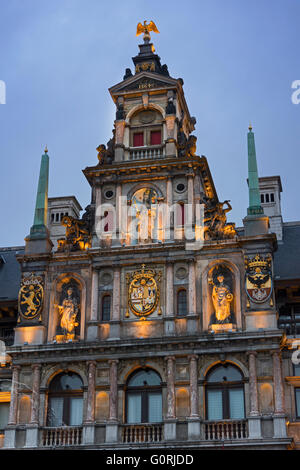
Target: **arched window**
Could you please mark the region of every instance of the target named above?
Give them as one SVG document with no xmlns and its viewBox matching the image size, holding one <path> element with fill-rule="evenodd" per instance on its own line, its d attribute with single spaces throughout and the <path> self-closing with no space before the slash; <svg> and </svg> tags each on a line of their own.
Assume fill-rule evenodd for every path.
<svg viewBox="0 0 300 470">
<path fill-rule="evenodd" d="M 162 421 L 162 402 L 161 379 L 158 373 L 150 369 L 143 369 L 136 372 L 129 378 L 126 388 L 126 422 L 130 424 L 135 423 L 156 423 Z"/>
<path fill-rule="evenodd" d="M 67 425 L 68 426 L 78 426 L 82 424 L 83 404 L 83 382 L 79 375 L 72 372 L 64 373 L 56 375 L 50 383 L 48 397 L 48 403 L 47 426 L 56 427 Z"/>
<path fill-rule="evenodd" d="M 185 289 L 180 289 L 177 294 L 177 315 L 179 316 L 183 316 L 187 315 L 187 294 Z"/>
<path fill-rule="evenodd" d="M 176 217 L 175 226 L 178 227 L 183 227 L 185 223 L 185 204 L 182 202 L 179 203 L 178 204 L 177 202 L 175 211 Z"/>
<path fill-rule="evenodd" d="M 215 366 L 208 373 L 206 379 L 206 415 L 207 419 L 212 421 L 226 419 L 242 419 L 245 417 L 244 400 L 244 393 L 243 376 L 240 370 L 236 367 L 228 363 Z"/>
<path fill-rule="evenodd" d="M 104 295 L 102 298 L 102 306 L 101 310 L 102 314 L 102 321 L 108 321 L 110 320 L 111 304 L 111 296 L 109 295 Z"/>
</svg>

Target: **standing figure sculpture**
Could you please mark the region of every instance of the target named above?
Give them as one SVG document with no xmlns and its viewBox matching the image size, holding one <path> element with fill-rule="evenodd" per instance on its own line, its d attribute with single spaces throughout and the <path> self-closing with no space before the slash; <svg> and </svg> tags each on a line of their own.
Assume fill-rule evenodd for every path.
<svg viewBox="0 0 300 470">
<path fill-rule="evenodd" d="M 63 336 L 65 340 L 73 340 L 75 337 L 75 329 L 79 324 L 76 320 L 77 315 L 79 310 L 77 299 L 74 295 L 73 287 L 69 287 L 67 290 L 67 295 L 64 299 L 61 305 L 57 305 L 58 311 L 61 316 L 60 321 L 60 327 L 57 329 L 60 330 L 58 335 L 59 337 Z"/>
<path fill-rule="evenodd" d="M 233 300 L 233 295 L 230 288 L 224 281 L 224 274 L 221 272 L 217 272 L 215 281 L 211 278 L 209 282 L 213 285 L 212 294 L 212 301 L 214 309 L 214 313 L 212 314 L 210 324 L 216 324 L 233 323 L 232 319 L 231 308 L 231 304 Z"/>
</svg>

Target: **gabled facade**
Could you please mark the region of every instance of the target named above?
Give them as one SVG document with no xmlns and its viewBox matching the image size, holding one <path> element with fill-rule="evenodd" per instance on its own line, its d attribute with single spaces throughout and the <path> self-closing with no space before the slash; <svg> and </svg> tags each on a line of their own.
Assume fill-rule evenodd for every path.
<svg viewBox="0 0 300 470">
<path fill-rule="evenodd" d="M 69 214 L 61 217 L 66 234 L 53 245 L 47 224 L 48 153 L 43 154 L 34 223 L 26 242 L 25 253 L 17 255 L 22 275 L 19 296 L 19 313 L 13 345 L 8 348 L 12 370 L 12 386 L 9 418 L 5 433 L 5 448 L 76 447 L 112 449 L 134 447 L 212 448 L 222 446 L 247 449 L 262 448 L 286 449 L 293 441 L 287 434 L 283 379 L 281 363 L 282 330 L 277 327 L 277 310 L 273 284 L 273 260 L 277 245 L 276 235 L 268 231 L 268 218 L 261 208 L 253 133 L 250 128 L 248 138 L 250 203 L 242 232 L 226 219 L 231 207 L 229 201 L 219 201 L 206 157 L 197 155 L 196 138 L 192 133 L 197 120 L 190 115 L 183 91 L 183 80 L 170 77 L 167 66 L 163 66 L 146 36 L 138 55 L 133 58 L 136 73 L 127 68 L 123 81 L 109 90 L 117 109 L 113 135 L 106 145 L 98 145 L 98 164 L 83 170 L 91 189 L 91 202 L 81 219 Z"/>
</svg>

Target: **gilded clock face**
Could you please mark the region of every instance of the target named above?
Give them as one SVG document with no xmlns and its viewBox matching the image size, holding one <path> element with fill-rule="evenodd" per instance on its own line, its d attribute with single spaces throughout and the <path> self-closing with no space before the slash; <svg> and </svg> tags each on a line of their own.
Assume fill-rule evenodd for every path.
<svg viewBox="0 0 300 470">
<path fill-rule="evenodd" d="M 155 280 L 152 276 L 146 274 L 135 277 L 131 282 L 129 286 L 129 305 L 131 310 L 135 315 L 140 316 L 144 316 L 148 315 L 154 311 L 156 307 L 157 303 L 157 284 Z"/>
</svg>

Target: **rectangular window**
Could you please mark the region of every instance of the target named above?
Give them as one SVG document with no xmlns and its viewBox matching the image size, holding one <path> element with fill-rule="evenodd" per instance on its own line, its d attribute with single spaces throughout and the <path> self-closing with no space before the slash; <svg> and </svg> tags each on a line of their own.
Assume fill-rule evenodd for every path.
<svg viewBox="0 0 300 470">
<path fill-rule="evenodd" d="M 82 424 L 83 408 L 83 399 L 80 397 L 72 397 L 70 400 L 70 421 L 69 425 L 72 426 L 78 426 Z"/>
<path fill-rule="evenodd" d="M 64 398 L 60 397 L 51 397 L 49 406 L 48 415 L 48 426 L 53 427 L 58 427 L 62 425 L 63 423 L 63 412 Z"/>
<path fill-rule="evenodd" d="M 264 194 L 261 194 L 261 203 L 264 203 Z"/>
<path fill-rule="evenodd" d="M 150 392 L 148 396 L 148 410 L 149 415 L 148 419 L 149 423 L 154 423 L 161 422 L 162 420 L 162 398 L 161 393 L 158 393 Z"/>
<path fill-rule="evenodd" d="M 150 140 L 150 144 L 153 145 L 160 145 L 161 143 L 161 132 L 160 130 L 158 131 L 151 131 Z"/>
<path fill-rule="evenodd" d="M 0 403 L 0 428 L 1 430 L 5 428 L 7 426 L 8 420 L 10 403 L 3 402 L 5 403 Z"/>
<path fill-rule="evenodd" d="M 131 424 L 136 423 L 141 423 L 141 394 L 139 393 L 129 393 L 127 399 L 128 399 L 127 414 L 127 423 Z"/>
<path fill-rule="evenodd" d="M 269 194 L 264 195 L 266 196 L 266 203 L 269 203 Z"/>
<path fill-rule="evenodd" d="M 293 365 L 294 369 L 294 374 L 292 375 L 296 376 L 300 376 L 300 364 L 298 365 L 295 364 Z"/>
<path fill-rule="evenodd" d="M 144 136 L 143 132 L 139 133 L 134 133 L 133 136 L 133 146 L 136 147 L 144 146 Z"/>
<path fill-rule="evenodd" d="M 244 394 L 242 389 L 231 389 L 233 390 L 229 390 L 229 397 L 230 415 L 230 419 L 244 419 Z"/>
<path fill-rule="evenodd" d="M 223 419 L 223 413 L 222 394 L 222 390 L 209 390 L 207 394 L 207 398 L 208 402 L 207 404 L 208 420 L 219 420 Z"/>
<path fill-rule="evenodd" d="M 274 202 L 274 193 L 272 193 L 270 194 L 271 202 Z"/>
</svg>

